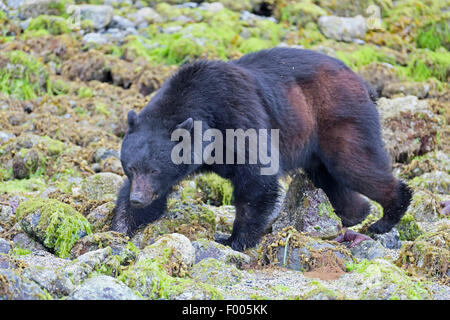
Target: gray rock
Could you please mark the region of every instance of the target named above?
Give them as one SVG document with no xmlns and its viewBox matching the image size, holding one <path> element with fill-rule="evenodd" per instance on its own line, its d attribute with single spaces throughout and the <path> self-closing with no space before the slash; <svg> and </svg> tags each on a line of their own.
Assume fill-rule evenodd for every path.
<svg viewBox="0 0 450 320">
<path fill-rule="evenodd" d="M 77 285 L 87 278 L 88 278 L 90 274 L 103 264 L 112 253 L 111 247 L 107 247 L 107 248 L 95 250 L 84 254 L 80 256 L 69 265 L 65 267 L 63 271 L 66 276 L 69 277 L 74 285 Z"/>
<path fill-rule="evenodd" d="M 411 95 L 416 96 L 420 99 L 426 98 L 430 90 L 430 85 L 426 83 L 418 82 L 393 82 L 395 83 L 390 83 L 384 86 L 382 91 L 382 95 L 389 98 L 399 94 L 406 95 Z"/>
<path fill-rule="evenodd" d="M 7 142 L 12 139 L 16 137 L 14 134 L 4 131 L 0 131 L 0 144 L 6 143 Z"/>
<path fill-rule="evenodd" d="M 222 3 L 218 2 L 214 2 L 210 3 L 207 2 L 203 2 L 198 8 L 201 10 L 210 11 L 208 12 L 216 13 L 224 9 L 224 5 Z"/>
<path fill-rule="evenodd" d="M 241 266 L 250 262 L 250 257 L 242 252 L 235 251 L 230 248 L 218 243 L 214 241 L 203 239 L 198 240 L 191 243 L 195 249 L 195 263 L 197 263 L 204 259 L 211 258 L 230 264 L 233 264 L 240 268 Z"/>
<path fill-rule="evenodd" d="M 400 240 L 398 229 L 394 228 L 389 232 L 384 234 L 376 234 L 372 236 L 375 240 L 381 243 L 385 248 L 392 249 L 400 249 L 402 245 L 402 243 Z"/>
<path fill-rule="evenodd" d="M 192 8 L 190 9 L 198 7 L 198 4 L 194 2 L 186 2 L 179 4 L 175 5 L 176 7 L 181 8 Z"/>
<path fill-rule="evenodd" d="M 1 238 L 0 239 L 0 254 L 8 254 L 10 252 L 11 248 L 10 242 L 5 239 Z"/>
<path fill-rule="evenodd" d="M 414 156 L 418 154 L 429 152 L 435 147 L 436 139 L 436 133 L 441 127 L 443 120 L 440 116 L 435 114 L 426 100 L 420 100 L 414 96 L 408 96 L 391 99 L 381 98 L 377 101 L 377 107 L 379 111 L 381 119 L 383 141 L 385 141 L 386 149 L 391 157 L 392 161 L 402 162 L 406 162 Z"/>
<path fill-rule="evenodd" d="M 302 172 L 298 172 L 293 177 L 285 198 L 279 215 L 272 224 L 273 234 L 288 226 L 292 226 L 298 231 L 307 233 L 308 235 L 325 239 L 333 239 L 338 235 L 342 227 L 342 223 L 336 215 L 332 206 L 323 190 L 316 188 L 306 175 Z"/>
<path fill-rule="evenodd" d="M 99 275 L 88 279 L 78 288 L 73 292 L 72 292 L 68 298 L 68 300 L 140 300 L 140 297 L 134 293 L 131 289 L 121 282 L 112 277 L 103 275 Z"/>
<path fill-rule="evenodd" d="M 113 211 L 115 204 L 112 200 L 99 206 L 92 210 L 86 217 L 91 225 L 93 232 L 104 231 L 109 230 L 109 227 L 113 218 Z"/>
<path fill-rule="evenodd" d="M 137 26 L 141 25 L 143 23 L 149 23 L 147 24 L 155 23 L 159 23 L 163 21 L 163 19 L 154 9 L 147 7 L 141 9 L 134 13 L 129 14 L 128 17 Z"/>
<path fill-rule="evenodd" d="M 162 32 L 166 34 L 172 34 L 177 32 L 183 29 L 183 27 L 182 26 L 174 25 L 176 26 L 171 26 L 163 28 Z"/>
<path fill-rule="evenodd" d="M 15 235 L 12 240 L 14 244 L 15 247 L 18 247 L 24 249 L 29 250 L 33 252 L 40 251 L 45 251 L 45 247 L 43 245 L 29 237 L 26 233 L 20 232 Z"/>
<path fill-rule="evenodd" d="M 122 177 L 116 174 L 107 172 L 103 172 L 90 176 L 82 183 L 81 190 L 82 193 L 89 198 L 95 200 L 115 200 L 117 193 L 119 189 L 123 183 Z"/>
<path fill-rule="evenodd" d="M 360 15 L 351 18 L 334 16 L 321 16 L 318 21 L 319 28 L 326 37 L 334 40 L 350 42 L 355 39 L 359 39 L 363 38 L 366 32 L 367 27 L 365 18 Z"/>
<path fill-rule="evenodd" d="M 136 262 L 142 261 L 148 259 L 156 259 L 161 258 L 167 256 L 166 252 L 168 248 L 171 250 L 171 254 L 178 262 L 182 262 L 188 267 L 193 265 L 195 261 L 195 250 L 188 238 L 181 234 L 176 233 L 172 233 L 161 237 L 156 241 L 152 244 L 146 247 L 139 253 L 137 257 Z"/>
<path fill-rule="evenodd" d="M 27 279 L 18 273 L 12 270 L 4 269 L 0 269 L 0 300 L 38 300 L 43 299 L 48 297 L 46 293 L 35 283 L 32 281 Z"/>
<path fill-rule="evenodd" d="M 23 276 L 33 281 L 39 285 L 43 289 L 44 289 L 51 294 L 59 298 L 66 296 L 75 289 L 75 287 L 68 277 L 64 277 L 63 273 L 59 269 L 46 267 L 38 265 L 34 265 L 26 268 L 22 273 Z"/>
<path fill-rule="evenodd" d="M 114 14 L 113 7 L 106 5 L 79 5 L 75 8 L 80 11 L 80 16 L 82 20 L 91 20 L 93 23 L 93 27 L 98 30 L 104 28 L 108 26 L 112 19 Z"/>
<path fill-rule="evenodd" d="M 0 205 L 0 222 L 6 227 L 10 227 L 14 225 L 15 221 L 15 215 L 12 207 L 7 205 Z"/>
<path fill-rule="evenodd" d="M 350 249 L 351 252 L 354 257 L 360 259 L 365 259 L 370 260 L 384 257 L 387 255 L 386 250 L 379 242 L 372 240 L 366 240 Z"/>
<path fill-rule="evenodd" d="M 20 17 L 23 19 L 34 18 L 40 15 L 56 15 L 61 14 L 59 4 L 63 3 L 59 0 L 25 0 L 19 7 Z"/>
<path fill-rule="evenodd" d="M 18 9 L 20 6 L 25 0 L 5 0 L 5 4 L 10 8 L 14 9 Z"/>
<path fill-rule="evenodd" d="M 128 28 L 134 28 L 135 26 L 135 24 L 131 21 L 130 20 L 120 16 L 116 15 L 114 15 L 109 25 L 110 28 L 117 28 L 122 30 L 126 30 Z M 106 151 L 108 151 L 104 148 L 100 148 L 102 149 Z M 117 153 L 117 151 L 113 150 L 115 153 Z M 100 151 L 100 150 L 101 149 L 97 150 Z M 97 151 L 96 154 L 97 156 Z"/>
<path fill-rule="evenodd" d="M 194 265 L 191 270 L 191 275 L 193 279 L 201 282 L 216 286 L 229 286 L 237 284 L 241 281 L 241 271 L 233 265 L 225 264 L 221 261 L 217 260 L 213 258 L 207 258 Z"/>
<path fill-rule="evenodd" d="M 99 45 L 106 44 L 109 42 L 108 37 L 101 33 L 89 33 L 85 35 L 84 34 L 82 41 L 82 42 L 84 45 L 91 44 L 97 44 Z"/>
</svg>

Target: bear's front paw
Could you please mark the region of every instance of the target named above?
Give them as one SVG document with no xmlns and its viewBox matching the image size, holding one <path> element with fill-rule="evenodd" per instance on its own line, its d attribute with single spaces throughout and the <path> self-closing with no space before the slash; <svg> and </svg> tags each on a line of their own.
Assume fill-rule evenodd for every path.
<svg viewBox="0 0 450 320">
<path fill-rule="evenodd" d="M 113 231 L 125 234 L 125 235 L 129 235 L 131 232 L 131 230 L 127 223 L 123 221 L 114 221 L 112 225 L 111 226 L 110 231 Z"/>
<path fill-rule="evenodd" d="M 228 238 L 224 238 L 222 237 L 218 238 L 216 237 L 215 241 L 224 245 L 231 247 L 233 250 L 242 252 L 243 251 L 248 248 L 250 248 L 256 246 L 257 242 L 253 241 L 250 241 L 244 237 L 234 237 L 233 235 Z"/>
</svg>

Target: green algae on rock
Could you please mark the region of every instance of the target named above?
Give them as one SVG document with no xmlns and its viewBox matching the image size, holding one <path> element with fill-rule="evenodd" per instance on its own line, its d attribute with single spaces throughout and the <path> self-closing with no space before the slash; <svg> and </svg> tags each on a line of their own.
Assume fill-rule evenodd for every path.
<svg viewBox="0 0 450 320">
<path fill-rule="evenodd" d="M 444 283 L 448 283 L 450 275 L 450 272 L 448 267 L 450 259 L 450 234 L 448 226 L 444 225 L 436 231 L 429 232 L 422 235 L 413 242 L 408 243 L 402 247 L 399 259 L 397 260 L 397 264 L 404 267 L 413 274 L 419 273 L 423 273 L 429 276 L 441 279 Z"/>
<path fill-rule="evenodd" d="M 44 94 L 47 92 L 49 85 L 49 76 L 43 64 L 31 55 L 21 51 L 11 51 L 9 52 L 0 52 L 0 92 L 17 98 L 26 100 L 35 98 Z"/>
<path fill-rule="evenodd" d="M 69 256 L 71 248 L 77 240 L 86 235 L 91 233 L 89 222 L 79 213 L 70 206 L 55 200 L 48 199 L 48 200 L 33 199 L 21 203 L 17 209 L 16 214 L 18 220 L 22 228 L 29 234 L 40 241 L 46 247 L 54 251 L 60 257 L 65 258 Z"/>
<path fill-rule="evenodd" d="M 419 281 L 412 279 L 406 275 L 406 273 L 396 266 L 390 263 L 389 261 L 381 259 L 370 260 L 372 261 L 364 260 L 355 264 L 347 264 L 347 270 L 361 274 L 363 278 L 362 283 L 359 284 L 363 289 L 360 299 L 379 300 L 405 300 L 403 299 L 417 300 L 430 299 L 431 297 L 430 293 L 425 289 L 423 284 Z"/>
</svg>

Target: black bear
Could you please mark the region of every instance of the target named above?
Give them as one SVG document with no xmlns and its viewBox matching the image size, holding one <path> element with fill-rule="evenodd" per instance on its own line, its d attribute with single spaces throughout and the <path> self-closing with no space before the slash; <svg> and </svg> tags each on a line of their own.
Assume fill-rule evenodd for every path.
<svg viewBox="0 0 450 320">
<path fill-rule="evenodd" d="M 234 188 L 236 214 L 232 234 L 225 242 L 237 251 L 255 246 L 262 236 L 279 195 L 278 177 L 294 169 L 303 168 L 317 186 L 325 191 L 344 226 L 359 224 L 369 214 L 369 203 L 361 194 L 381 204 L 385 215 L 368 229 L 372 233 L 385 233 L 400 221 L 411 200 L 411 192 L 405 184 L 393 177 L 389 158 L 383 147 L 379 117 L 375 104 L 376 93 L 341 61 L 314 51 L 289 48 L 275 48 L 248 54 L 235 61 L 198 61 L 182 66 L 162 87 L 138 116 L 133 110 L 128 113 L 128 130 L 122 143 L 121 158 L 124 171 L 128 178 L 118 195 L 112 229 L 132 235 L 139 226 L 157 220 L 165 212 L 166 198 L 173 185 L 192 173 L 208 170 L 232 181 Z M 268 152 L 279 152 L 279 166 L 274 174 L 261 174 L 262 162 L 241 164 L 196 162 L 175 164 L 170 154 L 178 142 L 171 139 L 174 130 L 180 127 L 192 133 L 195 121 L 201 121 L 203 132 L 212 127 L 225 135 L 227 129 L 279 129 L 278 147 Z M 204 149 L 207 144 L 203 142 L 200 148 Z M 247 147 L 246 156 L 252 151 Z"/>
</svg>

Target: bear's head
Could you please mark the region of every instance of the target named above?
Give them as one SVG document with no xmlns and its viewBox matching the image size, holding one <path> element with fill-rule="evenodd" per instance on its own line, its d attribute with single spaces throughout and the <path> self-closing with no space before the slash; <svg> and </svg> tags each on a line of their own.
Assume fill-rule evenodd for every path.
<svg viewBox="0 0 450 320">
<path fill-rule="evenodd" d="M 174 164 L 171 158 L 171 152 L 176 142 L 171 141 L 171 133 L 173 129 L 166 125 L 153 119 L 149 119 L 145 116 L 138 115 L 133 111 L 128 112 L 128 129 L 122 143 L 121 152 L 121 160 L 123 169 L 130 182 L 130 204 L 136 208 L 142 208 L 150 205 L 152 201 L 168 193 L 173 185 L 189 173 L 190 169 L 189 165 L 179 164 Z M 192 118 L 189 119 L 174 127 L 183 129 L 192 130 Z"/>
</svg>

